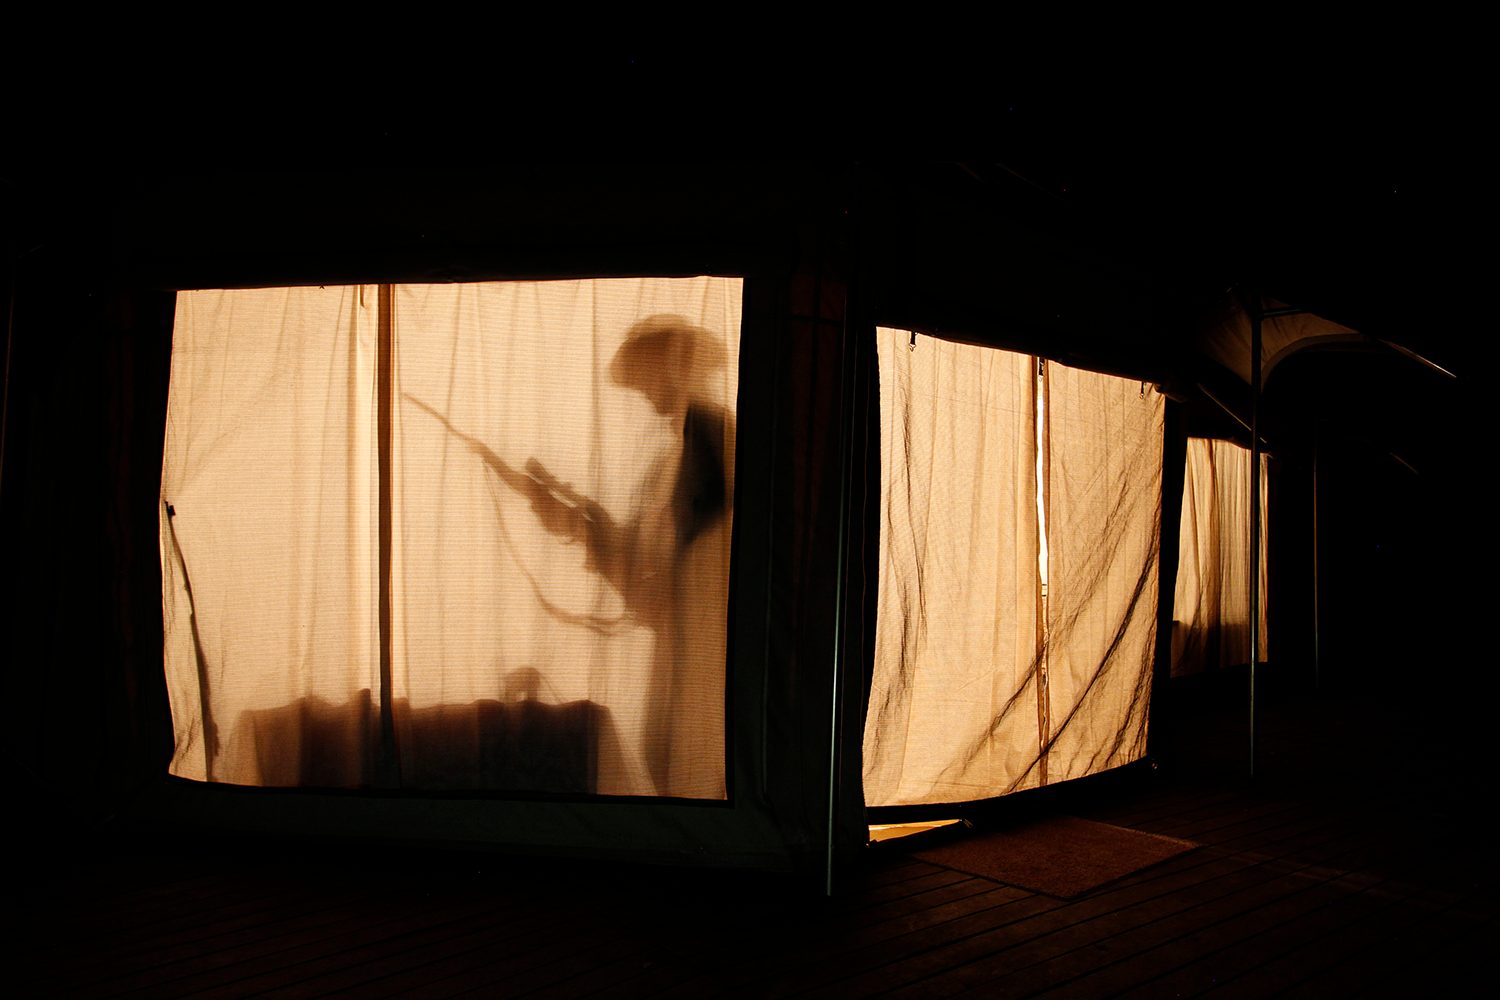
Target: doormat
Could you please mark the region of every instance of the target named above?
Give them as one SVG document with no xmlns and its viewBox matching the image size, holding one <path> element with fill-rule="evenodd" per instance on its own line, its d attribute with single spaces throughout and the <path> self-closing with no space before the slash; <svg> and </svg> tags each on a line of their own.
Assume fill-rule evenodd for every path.
<svg viewBox="0 0 1500 1000">
<path fill-rule="evenodd" d="M 1073 817 L 1060 816 L 979 834 L 927 849 L 911 852 L 911 856 L 942 866 L 1062 899 L 1072 898 L 1198 847 L 1197 843 Z"/>
</svg>

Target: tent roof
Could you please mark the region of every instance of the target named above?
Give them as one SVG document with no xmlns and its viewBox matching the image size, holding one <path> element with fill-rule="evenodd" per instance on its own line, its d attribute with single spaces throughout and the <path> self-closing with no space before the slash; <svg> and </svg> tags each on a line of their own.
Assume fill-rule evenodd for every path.
<svg viewBox="0 0 1500 1000">
<path fill-rule="evenodd" d="M 631 76 L 587 108 L 528 90 L 526 108 L 503 113 L 477 93 L 418 108 L 410 94 L 390 113 L 335 129 L 324 113 L 284 114 L 257 98 L 224 116 L 207 97 L 184 97 L 183 113 L 98 119 L 36 112 L 19 116 L 2 169 L 9 184 L 12 250 L 74 271 L 101 270 L 184 286 L 626 273 L 745 272 L 784 268 L 800 254 L 857 246 L 862 275 L 874 279 L 876 319 L 957 339 L 1028 351 L 1076 365 L 1179 386 L 1201 382 L 1201 359 L 1224 353 L 1236 326 L 1205 338 L 1240 288 L 1253 286 L 1312 315 L 1276 323 L 1295 339 L 1359 336 L 1394 342 L 1462 376 L 1474 370 L 1473 335 L 1488 321 L 1473 238 L 1488 216 L 1461 184 L 1470 141 L 1463 101 L 1434 104 L 1415 91 L 1359 105 L 1334 95 L 1255 109 L 1198 97 L 1109 93 L 1040 101 L 985 85 L 966 97 L 867 90 L 847 107 L 812 103 L 801 118 L 750 99 L 719 107 L 708 90 L 687 92 L 662 63 L 651 82 Z M 578 126 L 562 139 L 548 123 L 567 109 Z M 1333 326 L 1308 331 L 1313 315 Z"/>
</svg>

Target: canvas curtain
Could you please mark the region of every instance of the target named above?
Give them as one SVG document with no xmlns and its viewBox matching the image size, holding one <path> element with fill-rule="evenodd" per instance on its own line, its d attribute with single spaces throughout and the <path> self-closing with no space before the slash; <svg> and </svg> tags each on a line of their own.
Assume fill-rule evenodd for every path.
<svg viewBox="0 0 1500 1000">
<path fill-rule="evenodd" d="M 168 675 L 177 745 L 171 772 L 187 778 L 256 785 L 518 790 L 718 798 L 724 797 L 724 683 L 741 288 L 739 279 L 697 278 L 338 287 L 185 292 L 178 299 L 163 480 L 162 547 Z"/>
<path fill-rule="evenodd" d="M 1251 450 L 1228 440 L 1189 438 L 1180 527 L 1180 554 L 1174 601 L 1172 676 L 1249 662 L 1250 508 Z M 1261 493 L 1262 525 L 1260 559 L 1260 661 L 1268 656 L 1267 518 L 1268 498 L 1267 456 L 1262 455 Z"/>
<path fill-rule="evenodd" d="M 1042 762 L 1049 782 L 1076 778 L 1135 760 L 1144 754 L 1158 594 L 1163 438 L 1165 397 L 1140 382 L 1048 363 L 1045 377 L 1046 509 L 1048 620 L 1045 645 L 1050 750 Z"/>
<path fill-rule="evenodd" d="M 882 486 L 879 604 L 875 656 L 864 744 L 866 801 L 873 806 L 976 800 L 1117 766 L 1144 753 L 1156 595 L 1163 399 L 1136 382 L 1078 371 L 1009 352 L 954 344 L 898 330 L 879 330 Z"/>
</svg>

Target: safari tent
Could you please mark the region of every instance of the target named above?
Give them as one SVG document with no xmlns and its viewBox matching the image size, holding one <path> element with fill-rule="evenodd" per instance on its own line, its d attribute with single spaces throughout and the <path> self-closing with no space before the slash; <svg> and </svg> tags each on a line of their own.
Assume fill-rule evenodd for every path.
<svg viewBox="0 0 1500 1000">
<path fill-rule="evenodd" d="M 15 756 L 45 808 L 198 830 L 472 846 L 524 852 L 818 871 L 854 855 L 867 840 L 867 808 L 971 802 L 1102 772 L 1149 756 L 1157 694 L 1169 674 L 1188 413 L 1235 415 L 1217 437 L 1244 436 L 1254 373 L 1232 388 L 1244 302 L 1282 306 L 1246 285 L 1188 297 L 1111 263 L 1052 201 L 1000 170 L 952 165 L 615 164 L 498 166 L 464 176 L 295 173 L 130 191 L 103 222 L 16 260 L 2 480 L 8 534 Z M 1299 338 L 1380 347 L 1343 327 L 1268 338 L 1266 373 Z"/>
</svg>

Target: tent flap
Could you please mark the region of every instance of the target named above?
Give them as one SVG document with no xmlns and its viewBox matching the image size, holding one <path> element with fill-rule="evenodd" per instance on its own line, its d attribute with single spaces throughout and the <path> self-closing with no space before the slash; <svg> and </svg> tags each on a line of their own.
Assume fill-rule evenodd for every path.
<svg viewBox="0 0 1500 1000">
<path fill-rule="evenodd" d="M 865 740 L 865 795 L 872 806 L 977 800 L 1118 766 L 1144 754 L 1156 607 L 1164 397 L 1141 383 L 1038 362 L 1033 357 L 882 329 L 879 334 L 882 423 L 882 534 L 876 656 Z"/>
</svg>

